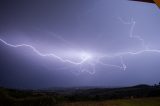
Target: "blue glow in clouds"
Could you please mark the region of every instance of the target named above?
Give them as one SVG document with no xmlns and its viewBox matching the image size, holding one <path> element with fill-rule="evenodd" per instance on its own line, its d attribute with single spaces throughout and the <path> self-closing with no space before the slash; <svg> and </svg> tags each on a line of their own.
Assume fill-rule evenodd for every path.
<svg viewBox="0 0 160 106">
<path fill-rule="evenodd" d="M 44 57 L 51 57 L 53 59 L 57 59 L 63 63 L 68 63 L 72 65 L 76 66 L 80 68 L 80 72 L 88 72 L 90 74 L 95 74 L 96 70 L 96 65 L 102 65 L 108 67 L 118 68 L 124 71 L 127 70 L 127 65 L 125 63 L 124 57 L 130 55 L 137 55 L 142 54 L 146 52 L 156 53 L 160 54 L 160 50 L 158 49 L 151 49 L 145 45 L 145 43 L 144 39 L 139 36 L 137 36 L 133 35 L 134 30 L 136 22 L 132 19 L 131 22 L 126 22 L 120 18 L 118 19 L 124 24 L 129 25 L 131 26 L 130 31 L 129 37 L 132 39 L 136 39 L 141 42 L 143 49 L 134 52 L 130 51 L 129 51 L 114 53 L 111 55 L 106 54 L 102 55 L 95 55 L 95 53 L 90 53 L 83 51 L 70 52 L 70 56 L 69 57 L 65 57 L 65 55 L 62 57 L 53 53 L 43 53 L 39 50 L 34 47 L 34 46 L 27 44 L 18 44 L 14 45 L 9 43 L 9 41 L 6 41 L 2 39 L 0 39 L 1 43 L 2 43 L 7 46 L 14 48 L 29 48 L 33 51 L 38 55 Z M 110 58 L 117 58 L 117 61 L 120 61 L 120 65 L 111 64 L 107 63 L 104 61 L 102 60 L 106 60 Z M 75 61 L 75 60 L 79 60 L 80 61 Z M 90 67 L 89 69 L 87 68 Z M 68 50 L 67 52 L 69 52 Z"/>
</svg>

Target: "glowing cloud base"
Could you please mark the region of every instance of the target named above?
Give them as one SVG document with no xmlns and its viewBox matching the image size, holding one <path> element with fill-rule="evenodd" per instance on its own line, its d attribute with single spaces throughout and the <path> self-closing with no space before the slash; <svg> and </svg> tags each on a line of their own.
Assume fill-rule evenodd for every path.
<svg viewBox="0 0 160 106">
<path fill-rule="evenodd" d="M 122 23 L 127 25 L 131 25 L 129 37 L 132 39 L 136 39 L 140 41 L 144 49 L 140 50 L 141 51 L 131 52 L 130 51 L 124 52 L 116 53 L 112 55 L 108 55 L 108 54 L 102 56 L 96 55 L 90 54 L 92 53 L 85 52 L 81 52 L 81 51 L 77 53 L 76 54 L 79 61 L 73 61 L 72 59 L 68 58 L 67 59 L 57 55 L 53 53 L 43 53 L 41 52 L 37 49 L 31 45 L 27 44 L 17 44 L 15 45 L 11 44 L 4 40 L 0 38 L 0 43 L 1 41 L 4 45 L 14 48 L 26 47 L 29 48 L 35 53 L 40 56 L 45 57 L 50 57 L 54 59 L 56 59 L 64 63 L 68 63 L 74 65 L 78 67 L 80 67 L 81 72 L 87 72 L 91 74 L 94 74 L 96 71 L 96 67 L 95 69 L 96 64 L 99 64 L 108 67 L 118 68 L 118 69 L 126 71 L 127 67 L 125 63 L 123 58 L 128 55 L 138 55 L 147 52 L 159 53 L 160 55 L 160 50 L 156 49 L 150 49 L 145 45 L 145 41 L 139 36 L 134 36 L 133 33 L 135 26 L 136 23 L 132 18 L 131 22 L 126 22 L 119 18 L 119 19 Z M 107 63 L 102 60 L 106 59 L 108 58 L 119 58 L 120 60 L 120 65 L 110 64 Z M 90 66 L 92 68 L 90 69 L 85 68 L 85 67 L 86 64 Z"/>
</svg>

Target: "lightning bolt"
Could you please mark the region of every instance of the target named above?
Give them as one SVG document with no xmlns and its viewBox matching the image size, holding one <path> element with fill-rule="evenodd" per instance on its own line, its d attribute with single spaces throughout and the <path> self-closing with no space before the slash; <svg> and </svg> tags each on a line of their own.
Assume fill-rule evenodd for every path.
<svg viewBox="0 0 160 106">
<path fill-rule="evenodd" d="M 65 62 L 70 63 L 76 65 L 80 65 L 87 61 L 90 57 L 88 56 L 84 56 L 82 59 L 81 57 L 81 61 L 77 62 L 72 61 L 67 59 L 64 59 L 59 56 L 57 56 L 57 55 L 52 53 L 48 53 L 46 54 L 42 53 L 34 47 L 30 45 L 26 44 L 22 44 L 14 45 L 9 43 L 2 39 L 0 39 L 1 42 L 10 47 L 16 48 L 23 47 L 28 47 L 29 48 L 38 55 L 44 57 L 52 57 L 57 59 L 61 61 L 61 62 Z"/>
<path fill-rule="evenodd" d="M 160 54 L 160 50 L 158 49 L 151 49 L 145 44 L 145 40 L 140 36 L 136 35 L 133 34 L 136 23 L 133 19 L 132 17 L 131 22 L 127 22 L 122 19 L 123 18 L 118 17 L 118 18 L 123 24 L 127 25 L 131 25 L 130 31 L 129 33 L 129 37 L 132 39 L 136 39 L 141 42 L 141 43 L 143 47 L 143 49 L 135 52 L 130 51 L 126 52 L 123 52 L 117 53 L 113 55 L 105 55 L 99 58 L 99 61 L 98 61 L 101 65 L 113 67 L 123 69 L 125 71 L 127 67 L 127 65 L 125 63 L 123 58 L 128 55 L 138 55 L 142 54 L 146 52 L 152 53 L 156 53 Z M 106 58 L 112 58 L 114 57 L 119 57 L 120 59 L 121 66 L 120 64 L 120 66 L 118 65 L 111 64 L 107 64 L 102 61 L 101 60 L 101 59 Z"/>
<path fill-rule="evenodd" d="M 146 45 L 145 41 L 141 36 L 135 35 L 133 34 L 136 23 L 132 18 L 131 21 L 132 22 L 127 22 L 122 19 L 123 18 L 118 18 L 123 24 L 127 25 L 131 25 L 129 33 L 129 37 L 132 39 L 136 39 L 141 42 L 143 49 L 135 52 L 129 51 L 125 52 L 121 52 L 110 55 L 107 54 L 103 55 L 97 55 L 93 57 L 92 55 L 84 52 L 80 54 L 80 60 L 79 62 L 73 61 L 70 59 L 65 59 L 60 56 L 57 55 L 53 53 L 43 53 L 41 52 L 37 49 L 31 45 L 27 44 L 17 44 L 15 45 L 11 44 L 0 38 L 0 42 L 1 42 L 6 45 L 10 47 L 16 48 L 25 47 L 29 48 L 38 55 L 44 57 L 51 57 L 57 59 L 62 62 L 67 63 L 69 63 L 73 65 L 79 66 L 81 71 L 79 72 L 88 72 L 90 74 L 95 74 L 96 68 L 95 66 L 98 64 L 109 67 L 112 67 L 120 69 L 125 71 L 127 69 L 127 65 L 125 64 L 124 57 L 128 55 L 138 55 L 142 54 L 146 52 L 156 53 L 160 54 L 160 50 L 158 49 L 151 49 L 147 46 Z M 110 64 L 103 61 L 104 59 L 108 59 L 110 58 L 118 58 L 120 61 L 120 65 Z M 88 65 L 89 69 L 85 67 Z"/>
</svg>

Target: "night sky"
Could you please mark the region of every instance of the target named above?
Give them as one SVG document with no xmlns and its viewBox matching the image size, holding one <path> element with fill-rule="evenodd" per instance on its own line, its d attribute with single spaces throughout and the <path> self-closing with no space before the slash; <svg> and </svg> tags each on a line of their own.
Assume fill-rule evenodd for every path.
<svg viewBox="0 0 160 106">
<path fill-rule="evenodd" d="M 123 86 L 129 86 L 139 84 L 154 84 L 160 82 L 160 12 L 159 8 L 154 4 L 136 2 L 125 0 L 0 0 L 0 77 L 0 86 L 6 87 L 31 89 L 36 88 L 63 87 L 100 86 L 112 87 Z M 44 54 L 54 54 L 54 56 L 41 56 Z M 12 46 L 22 45 L 24 46 L 14 47 Z M 136 54 L 131 54 L 127 52 L 138 53 Z M 30 45 L 29 47 L 22 44 Z M 36 49 L 38 53 L 32 49 Z"/>
</svg>

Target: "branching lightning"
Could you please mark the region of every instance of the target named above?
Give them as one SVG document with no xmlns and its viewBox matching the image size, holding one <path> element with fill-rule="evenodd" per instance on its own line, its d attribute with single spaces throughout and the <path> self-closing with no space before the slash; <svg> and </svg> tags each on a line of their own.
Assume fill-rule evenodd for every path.
<svg viewBox="0 0 160 106">
<path fill-rule="evenodd" d="M 81 58 L 80 56 L 81 60 L 82 61 L 76 62 L 66 59 L 64 59 L 59 56 L 55 55 L 57 54 L 49 53 L 44 54 L 46 53 L 42 53 L 34 47 L 30 45 L 26 44 L 22 44 L 14 45 L 7 42 L 2 39 L 0 39 L 0 41 L 4 43 L 5 45 L 16 48 L 21 47 L 27 47 L 34 51 L 37 55 L 45 57 L 52 57 L 57 59 L 61 61 L 62 62 L 67 62 L 75 65 L 79 65 L 84 63 L 85 62 L 92 57 L 88 54 L 81 54 Z"/>
<path fill-rule="evenodd" d="M 126 22 L 120 18 L 118 18 L 123 24 L 127 25 L 131 25 L 129 36 L 132 39 L 136 39 L 141 42 L 143 49 L 135 52 L 130 51 L 117 53 L 110 55 L 106 54 L 102 56 L 97 55 L 95 56 L 86 52 L 83 52 L 79 53 L 79 58 L 80 60 L 78 62 L 71 59 L 62 58 L 62 57 L 57 55 L 53 53 L 43 53 L 39 50 L 34 47 L 34 46 L 27 44 L 15 44 L 17 45 L 11 44 L 0 38 L 0 42 L 1 42 L 6 45 L 10 47 L 16 48 L 25 47 L 29 48 L 35 53 L 40 56 L 45 57 L 51 57 L 60 61 L 64 63 L 67 63 L 81 67 L 80 68 L 81 72 L 87 72 L 91 74 L 94 74 L 96 69 L 95 65 L 99 64 L 104 66 L 117 68 L 122 70 L 126 70 L 127 69 L 127 65 L 125 64 L 124 57 L 128 55 L 137 55 L 142 54 L 146 52 L 159 53 L 160 55 L 160 50 L 158 49 L 151 49 L 146 46 L 145 41 L 144 39 L 139 36 L 133 34 L 136 22 L 132 19 L 131 22 Z M 102 60 L 107 59 L 109 58 L 118 58 L 120 62 L 120 65 L 110 64 L 107 63 Z M 91 69 L 88 69 L 84 66 L 87 64 L 90 68 Z"/>
<path fill-rule="evenodd" d="M 145 53 L 145 52 L 158 53 L 160 54 L 160 50 L 158 49 L 151 49 L 145 44 L 145 40 L 139 36 L 137 35 L 135 35 L 133 34 L 136 22 L 132 19 L 131 18 L 131 22 L 127 22 L 122 19 L 123 18 L 118 18 L 123 24 L 127 25 L 131 25 L 129 36 L 131 39 L 136 39 L 141 42 L 141 43 L 143 47 L 143 49 L 135 52 L 127 51 L 129 52 L 123 52 L 117 53 L 113 55 L 105 55 L 99 59 L 104 58 L 117 57 L 121 58 L 120 59 L 121 66 L 117 65 L 109 64 L 107 64 L 101 61 L 98 61 L 103 65 L 113 67 L 123 69 L 125 71 L 127 67 L 124 61 L 123 57 L 127 55 L 139 55 Z"/>
</svg>

